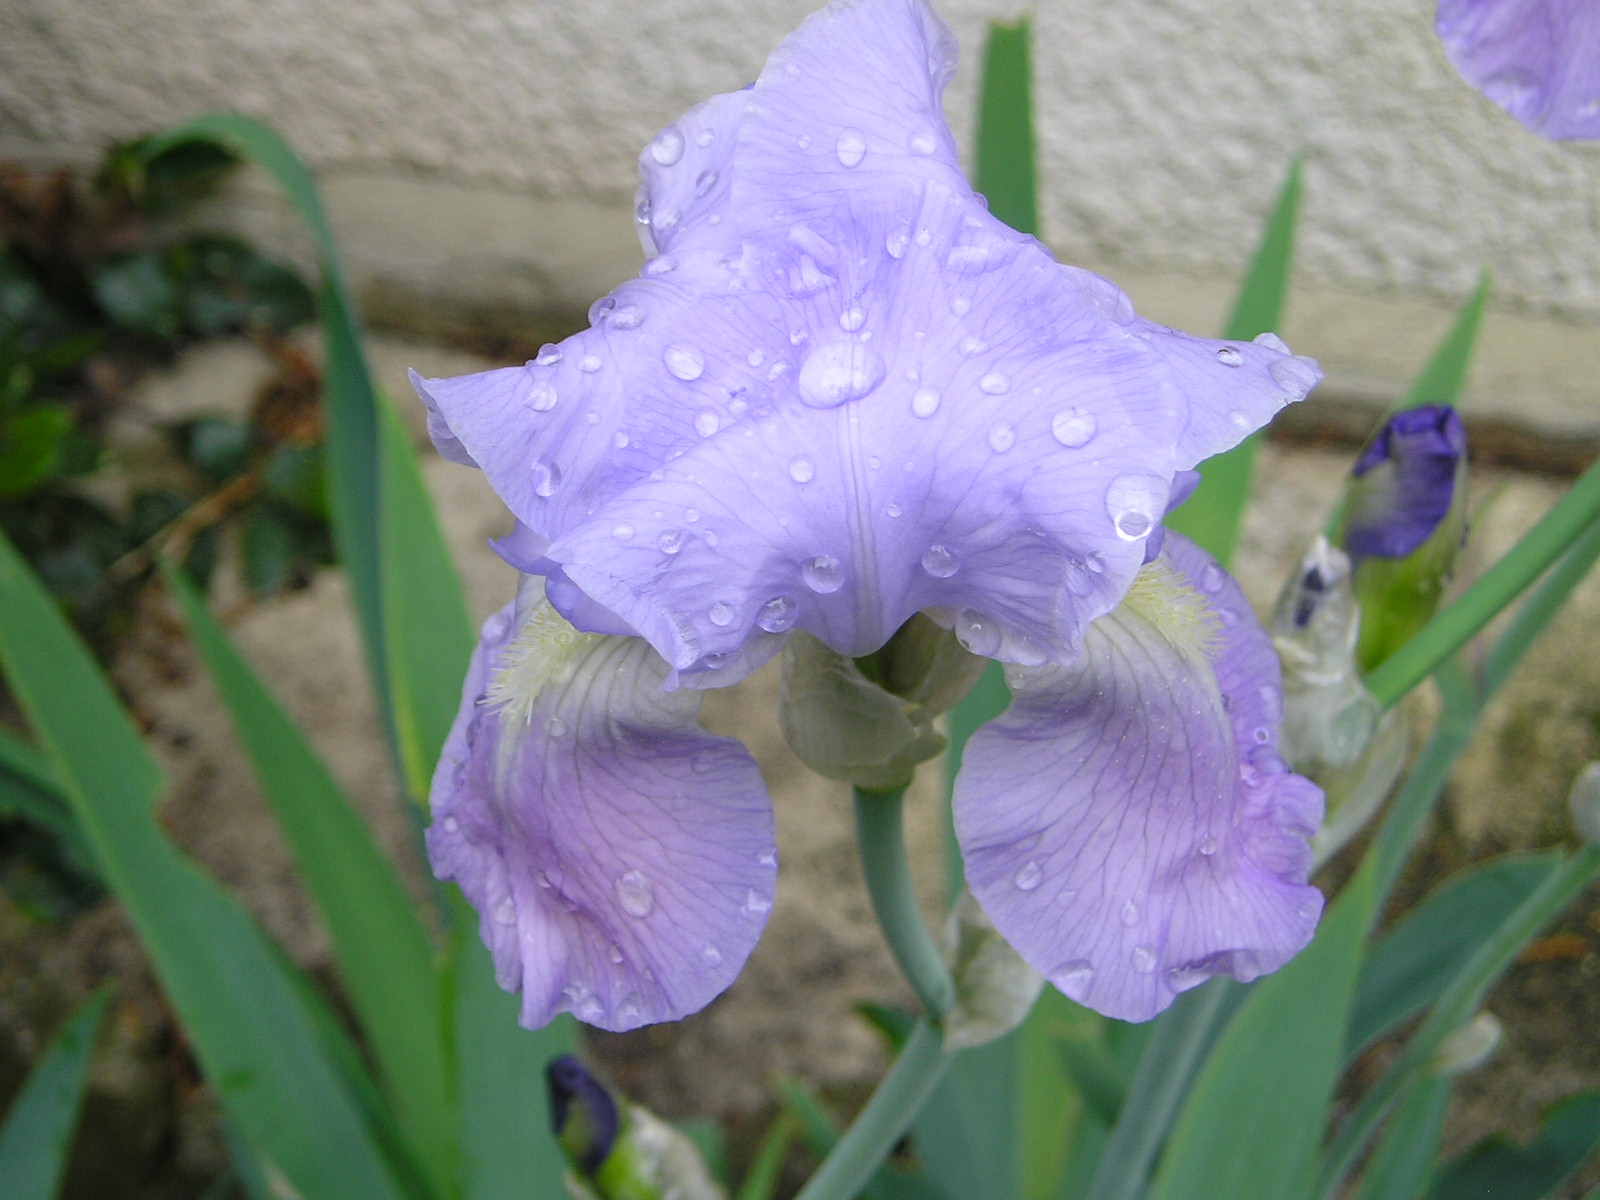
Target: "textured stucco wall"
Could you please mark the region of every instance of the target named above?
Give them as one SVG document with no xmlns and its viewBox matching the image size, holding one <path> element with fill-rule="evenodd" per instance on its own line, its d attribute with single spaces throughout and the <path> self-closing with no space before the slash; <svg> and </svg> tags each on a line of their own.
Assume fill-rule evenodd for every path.
<svg viewBox="0 0 1600 1200">
<path fill-rule="evenodd" d="M 1108 271 L 1157 317 L 1203 327 L 1216 321 L 1291 154 L 1307 154 L 1300 279 L 1286 335 L 1330 366 L 1330 383 L 1353 395 L 1376 395 L 1400 386 L 1485 264 L 1495 270 L 1498 311 L 1469 399 L 1563 432 L 1600 433 L 1600 338 L 1600 145 L 1548 144 L 1526 133 L 1457 79 L 1433 38 L 1428 0 L 1039 0 L 1035 16 L 1044 235 L 1067 257 Z M 637 267 L 629 216 L 636 149 L 660 126 L 710 91 L 734 88 L 754 77 L 768 49 L 813 6 L 812 0 L 587 0 L 122 0 L 7 0 L 0 4 L 0 154 L 42 160 L 88 160 L 106 138 L 149 130 L 213 107 L 236 107 L 271 119 L 319 169 L 356 275 L 383 293 L 490 311 L 580 304 Z M 945 0 L 939 6 L 965 47 L 964 70 L 947 103 L 960 141 L 967 142 L 984 19 L 1016 11 L 1015 0 Z M 294 246 L 293 228 L 258 181 L 240 188 L 229 211 L 252 218 L 269 242 Z"/>
</svg>

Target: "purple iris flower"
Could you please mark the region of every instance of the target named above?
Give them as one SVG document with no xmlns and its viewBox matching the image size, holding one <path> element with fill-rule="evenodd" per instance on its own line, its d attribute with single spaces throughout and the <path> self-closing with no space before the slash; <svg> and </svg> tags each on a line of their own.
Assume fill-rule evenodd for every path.
<svg viewBox="0 0 1600 1200">
<path fill-rule="evenodd" d="M 1550 139 L 1600 139 L 1600 7 L 1591 0 L 1440 0 L 1435 27 L 1449 58 L 1464 79 L 1532 131 Z"/>
<path fill-rule="evenodd" d="M 1424 544 L 1452 509 L 1467 448 L 1466 434 L 1458 413 L 1450 405 L 1428 404 L 1394 413 L 1364 450 L 1355 464 L 1343 536 L 1344 546 L 1353 558 L 1405 558 Z"/>
<path fill-rule="evenodd" d="M 1267 638 L 1221 567 L 1174 533 L 1155 554 L 1164 516 L 1202 459 L 1234 445 L 1321 378 L 1270 334 L 1248 344 L 1197 339 L 1138 318 L 1123 292 L 995 221 L 964 178 L 940 106 L 956 43 L 923 0 L 841 0 L 809 19 L 775 51 L 752 88 L 708 100 L 662 131 L 640 155 L 643 272 L 592 306 L 591 326 L 522 366 L 418 384 L 440 452 L 483 470 L 518 522 L 498 551 L 527 575 L 519 599 L 487 622 L 432 789 L 431 861 L 475 904 L 503 986 L 523 992 L 522 1022 L 537 1027 L 562 1010 L 610 1030 L 676 1018 L 704 1006 L 730 983 L 755 944 L 773 900 L 777 861 L 770 802 L 748 753 L 696 725 L 701 690 L 735 683 L 805 631 L 841 656 L 871 655 L 918 612 L 953 631 L 969 653 L 1006 662 L 1016 702 L 970 742 L 954 802 L 971 888 L 1002 934 L 1066 994 L 1118 1018 L 1147 1019 L 1211 973 L 1247 979 L 1280 965 L 1310 939 L 1322 902 L 1305 881 L 1322 795 L 1278 760 L 1279 672 Z"/>
</svg>

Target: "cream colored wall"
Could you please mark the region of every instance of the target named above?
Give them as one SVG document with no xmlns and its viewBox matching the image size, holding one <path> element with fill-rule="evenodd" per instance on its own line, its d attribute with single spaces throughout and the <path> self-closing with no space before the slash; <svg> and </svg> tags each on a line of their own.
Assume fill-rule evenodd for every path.
<svg viewBox="0 0 1600 1200">
<path fill-rule="evenodd" d="M 1333 393 L 1376 398 L 1400 387 L 1485 264 L 1495 271 L 1497 307 L 1468 406 L 1510 414 L 1558 433 L 1600 435 L 1600 145 L 1548 144 L 1524 132 L 1456 78 L 1431 35 L 1427 0 L 1043 0 L 1036 6 L 1037 82 L 1044 233 L 1060 253 L 1116 277 L 1153 316 L 1202 329 L 1215 325 L 1291 154 L 1307 154 L 1300 275 L 1285 332 L 1296 349 L 1324 359 Z M 272 120 L 318 168 L 354 274 L 391 312 L 424 309 L 503 322 L 521 311 L 579 306 L 637 267 L 630 212 L 635 151 L 657 128 L 703 96 L 753 79 L 768 49 L 812 7 L 811 0 L 592 0 L 576 4 L 538 0 L 3 0 L 0 4 L 0 154 L 38 161 L 88 161 L 107 138 L 144 132 L 214 107 L 235 107 Z M 1016 4 L 947 0 L 939 6 L 965 47 L 964 71 L 948 102 L 959 137 L 967 139 L 983 20 Z M 219 213 L 252 221 L 271 244 L 294 248 L 299 238 L 263 183 L 246 181 Z"/>
</svg>

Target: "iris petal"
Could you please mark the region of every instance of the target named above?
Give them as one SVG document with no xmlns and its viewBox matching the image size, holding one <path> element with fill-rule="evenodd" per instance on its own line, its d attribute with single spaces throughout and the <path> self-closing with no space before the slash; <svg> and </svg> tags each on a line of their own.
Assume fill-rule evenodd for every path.
<svg viewBox="0 0 1600 1200">
<path fill-rule="evenodd" d="M 1465 80 L 1533 132 L 1552 139 L 1591 139 L 1600 137 L 1600 9 L 1590 0 L 1440 0 L 1435 26 L 1450 60 Z"/>
<path fill-rule="evenodd" d="M 700 697 L 688 692 L 662 693 L 667 667 L 643 640 L 578 633 L 537 593 L 521 615 L 510 605 L 486 623 L 465 684 L 462 707 L 434 777 L 427 848 L 436 875 L 456 880 L 481 917 L 480 934 L 493 953 L 500 984 L 523 995 L 521 1023 L 536 1028 L 564 1010 L 602 1028 L 620 1030 L 680 1017 L 701 1008 L 729 985 L 754 946 L 771 907 L 777 867 L 772 812 L 758 769 L 738 742 L 704 733 L 695 722 Z"/>
<path fill-rule="evenodd" d="M 1208 556 L 1178 535 L 1168 533 L 1165 551 L 1135 586 L 1127 603 L 1089 628 L 1078 663 L 1009 670 L 1012 707 L 970 739 L 955 793 L 955 816 L 970 888 L 1008 941 L 1065 994 L 1111 1017 L 1142 1021 L 1165 1009 L 1177 993 L 1220 973 L 1246 981 L 1281 965 L 1309 941 L 1321 909 L 1322 896 L 1305 882 L 1311 859 L 1306 841 L 1321 818 L 1321 793 L 1311 782 L 1288 772 L 1275 752 L 1282 697 L 1274 652 L 1237 587 Z"/>
</svg>

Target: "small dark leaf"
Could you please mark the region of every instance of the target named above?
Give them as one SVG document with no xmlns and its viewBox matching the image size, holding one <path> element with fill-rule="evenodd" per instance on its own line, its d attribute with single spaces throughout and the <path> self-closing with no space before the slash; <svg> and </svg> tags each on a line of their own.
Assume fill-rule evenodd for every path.
<svg viewBox="0 0 1600 1200">
<path fill-rule="evenodd" d="M 224 416 L 204 416 L 180 426 L 177 432 L 182 453 L 188 461 L 214 481 L 219 481 L 234 474 L 244 466 L 249 456 L 253 438 L 251 429 L 242 422 Z"/>
<path fill-rule="evenodd" d="M 1541 1200 L 1556 1191 L 1600 1145 L 1600 1089 L 1573 1095 L 1550 1109 L 1536 1138 L 1524 1147 L 1497 1136 L 1486 1140 L 1439 1169 L 1427 1194 L 1427 1200 Z"/>
<path fill-rule="evenodd" d="M 56 474 L 60 462 L 62 441 L 72 427 L 71 415 L 63 408 L 52 405 L 38 405 L 17 413 L 0 423 L 0 498 L 13 498 L 33 490 Z"/>
<path fill-rule="evenodd" d="M 262 482 L 264 493 L 298 512 L 320 521 L 327 519 L 327 504 L 324 473 L 320 447 L 286 443 L 276 447 L 262 468 Z"/>
<path fill-rule="evenodd" d="M 315 306 L 310 289 L 293 270 L 260 256 L 245 243 L 228 237 L 202 236 L 190 239 L 169 251 L 168 270 L 179 282 L 186 325 L 199 336 L 210 337 L 256 324 L 284 332 L 312 318 Z"/>
<path fill-rule="evenodd" d="M 253 591 L 267 595 L 281 589 L 288 583 L 298 547 L 297 531 L 283 515 L 270 506 L 256 505 L 246 514 L 243 526 L 243 553 L 246 582 Z"/>
<path fill-rule="evenodd" d="M 173 340 L 183 331 L 179 290 L 165 269 L 160 258 L 152 252 L 139 252 L 106 263 L 93 276 L 92 285 L 95 298 L 114 325 L 163 340 Z"/>
</svg>

